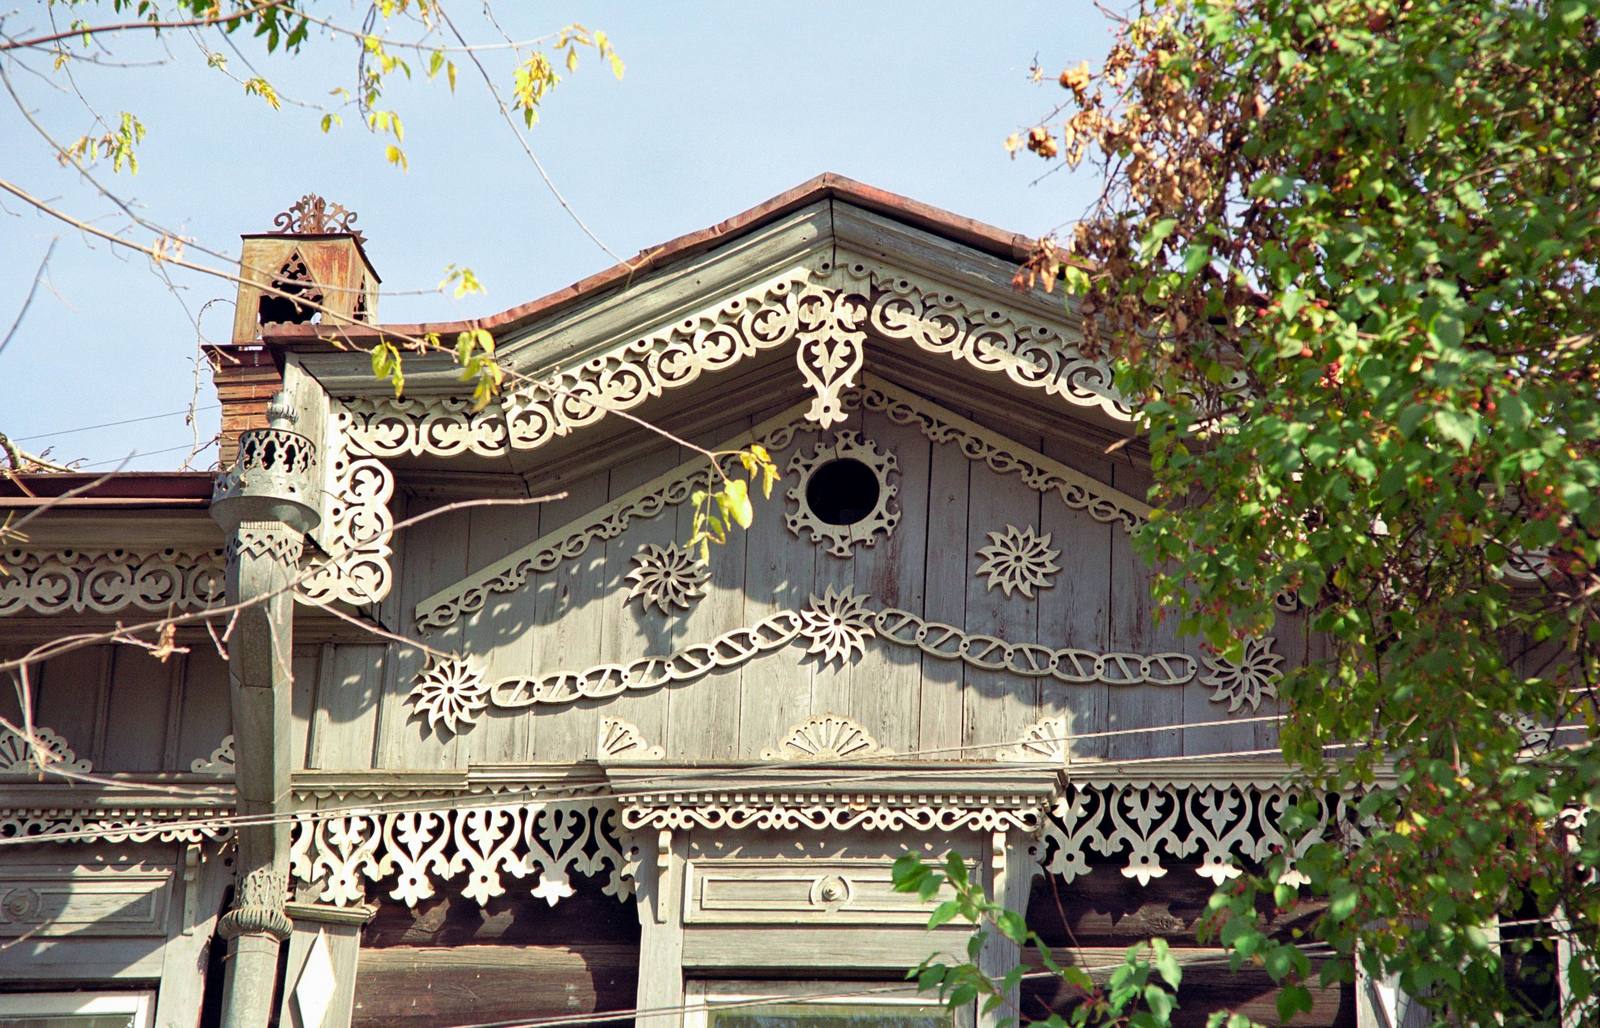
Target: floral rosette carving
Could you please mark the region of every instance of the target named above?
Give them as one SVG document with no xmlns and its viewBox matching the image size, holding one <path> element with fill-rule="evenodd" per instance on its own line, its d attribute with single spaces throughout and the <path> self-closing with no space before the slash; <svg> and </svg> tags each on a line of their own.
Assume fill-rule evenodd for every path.
<svg viewBox="0 0 1600 1028">
<path fill-rule="evenodd" d="M 855 595 L 848 587 L 841 592 L 830 586 L 823 597 L 811 596 L 808 607 L 800 611 L 801 633 L 807 640 L 807 653 L 818 655 L 821 665 L 826 666 L 837 661 L 841 666 L 865 654 L 865 640 L 874 636 L 875 612 L 866 607 L 868 597 Z"/>
<path fill-rule="evenodd" d="M 472 660 L 450 659 L 433 664 L 420 675 L 406 699 L 418 713 L 426 717 L 430 729 L 443 731 L 453 735 L 473 726 L 488 703 L 489 688 L 483 668 Z"/>
<path fill-rule="evenodd" d="M 1057 561 L 1062 551 L 1051 546 L 1051 533 L 1037 534 L 1030 525 L 1020 529 L 1009 524 L 1002 532 L 987 532 L 990 544 L 979 549 L 976 555 L 982 560 L 975 574 L 986 581 L 988 589 L 1001 588 L 1008 598 L 1018 591 L 1026 598 L 1034 598 L 1034 589 L 1052 587 L 1054 575 L 1061 569 Z"/>
<path fill-rule="evenodd" d="M 645 610 L 654 607 L 663 614 L 673 614 L 675 609 L 688 610 L 704 593 L 704 585 L 710 574 L 709 568 L 686 549 L 675 544 L 663 547 L 645 543 L 632 559 L 634 566 L 625 579 L 632 584 L 625 600 L 639 599 Z"/>
<path fill-rule="evenodd" d="M 1283 657 L 1271 651 L 1275 640 L 1271 637 L 1247 640 L 1240 662 L 1236 663 L 1218 655 L 1202 657 L 1207 673 L 1200 678 L 1201 684 L 1211 686 L 1214 690 L 1210 699 L 1215 702 L 1228 701 L 1230 714 L 1247 704 L 1252 712 L 1258 708 L 1263 696 L 1276 697 L 1276 682 L 1281 672 Z"/>
</svg>

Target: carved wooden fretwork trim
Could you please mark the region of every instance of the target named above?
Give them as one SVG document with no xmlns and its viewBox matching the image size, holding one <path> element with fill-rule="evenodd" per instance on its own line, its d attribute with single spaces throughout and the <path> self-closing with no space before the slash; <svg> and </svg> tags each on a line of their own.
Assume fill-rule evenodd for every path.
<svg viewBox="0 0 1600 1028">
<path fill-rule="evenodd" d="M 631 559 L 634 566 L 625 577 L 630 586 L 624 602 L 639 599 L 644 610 L 653 607 L 661 613 L 669 615 L 678 610 L 689 610 L 704 594 L 704 586 L 710 576 L 710 568 L 689 550 L 674 543 L 665 547 L 646 543 Z"/>
<path fill-rule="evenodd" d="M 1200 678 L 1200 683 L 1215 689 L 1210 697 L 1213 702 L 1229 701 L 1229 713 L 1238 711 L 1242 705 L 1247 705 L 1251 711 L 1257 710 L 1263 696 L 1273 697 L 1277 695 L 1277 681 L 1281 675 L 1283 656 L 1273 652 L 1274 637 L 1247 639 L 1240 662 L 1235 663 L 1215 654 L 1202 657 L 1207 673 Z"/>
<path fill-rule="evenodd" d="M 89 759 L 79 759 L 66 739 L 51 728 L 35 725 L 32 730 L 33 738 L 32 742 L 8 728 L 0 729 L 0 774 L 23 775 L 37 775 L 44 769 L 78 772 L 88 772 L 93 769 Z M 37 750 L 42 749 L 46 757 L 42 767 Z"/>
<path fill-rule="evenodd" d="M 981 461 L 999 475 L 1018 474 L 1028 487 L 1042 493 L 1055 492 L 1070 509 L 1085 511 L 1098 522 L 1119 524 L 1130 531 L 1144 522 L 1153 510 L 1148 504 L 986 428 L 900 386 L 868 373 L 862 395 L 862 408 L 885 413 L 893 422 L 915 426 L 933 443 L 954 443 L 970 460 Z"/>
<path fill-rule="evenodd" d="M 994 755 L 995 759 L 1002 762 L 1041 763 L 1064 765 L 1067 761 L 1070 729 L 1066 715 L 1044 716 L 1028 728 L 1016 746 L 997 750 Z"/>
<path fill-rule="evenodd" d="M 0 808 L 0 839 L 66 844 L 144 842 L 150 841 L 192 843 L 225 840 L 233 834 L 230 825 L 217 823 L 213 819 L 233 813 L 231 808 L 160 808 L 130 806 L 126 807 L 26 807 Z"/>
<path fill-rule="evenodd" d="M 536 678 L 513 676 L 486 684 L 457 661 L 435 666 L 421 673 L 405 701 L 435 729 L 442 725 L 450 732 L 465 731 L 475 723 L 485 704 L 508 710 L 617 696 L 696 679 L 711 671 L 732 669 L 801 639 L 821 663 L 846 662 L 863 653 L 867 639 L 874 638 L 916 649 L 935 658 L 961 661 L 980 670 L 1011 673 L 1032 678 L 1049 677 L 1066 684 L 1183 685 L 1193 680 L 1199 665 L 1194 657 L 1173 651 L 1148 655 L 1051 647 L 1034 643 L 1015 643 L 936 622 L 899 608 L 874 609 L 850 589 L 835 591 L 831 586 L 823 598 L 814 596 L 801 611 L 778 611 L 749 626 L 730 630 L 705 643 L 692 644 L 669 655 L 640 657 L 627 663 L 605 663 L 580 671 L 556 671 Z"/>
<path fill-rule="evenodd" d="M 893 751 L 882 746 L 857 722 L 844 716 L 830 714 L 811 717 L 789 728 L 774 748 L 764 749 L 761 754 L 762 760 L 807 761 L 849 760 L 875 756 L 893 756 Z"/>
<path fill-rule="evenodd" d="M 481 609 L 492 593 L 507 593 L 523 588 L 532 575 L 548 571 L 585 552 L 592 544 L 620 536 L 633 521 L 654 518 L 663 511 L 689 500 L 697 489 L 706 488 L 713 473 L 710 462 L 704 458 L 687 461 L 580 518 L 563 525 L 419 603 L 414 614 L 420 629 L 442 628 Z M 718 445 L 716 450 L 733 451 L 758 442 L 773 451 L 789 447 L 796 433 L 807 426 L 801 403 Z"/>
<path fill-rule="evenodd" d="M 762 792 L 686 790 L 629 795 L 622 809 L 622 826 L 626 831 L 690 829 L 780 831 L 924 831 L 928 832 L 1038 830 L 1043 820 L 1037 798 L 979 791 L 954 797 L 869 790 L 845 794 L 799 790 Z"/>
<path fill-rule="evenodd" d="M 419 711 L 426 715 L 430 728 L 454 734 L 462 730 L 461 725 L 472 725 L 488 703 L 488 686 L 481 663 L 471 658 L 443 660 L 431 663 L 417 678 L 416 684 L 407 697 Z"/>
<path fill-rule="evenodd" d="M 609 803 L 552 801 L 472 806 L 432 810 L 359 813 L 331 818 L 308 813 L 296 818 L 291 830 L 291 867 L 294 878 L 315 890 L 316 901 L 345 907 L 365 902 L 368 883 L 408 905 L 433 896 L 438 885 L 455 879 L 462 895 L 481 904 L 506 892 L 505 874 L 517 879 L 538 876 L 529 893 L 552 904 L 574 893 L 570 875 L 603 876 L 602 891 L 622 899 L 632 894 L 632 849 L 616 837 L 617 808 Z"/>
<path fill-rule="evenodd" d="M 1240 874 L 1239 859 L 1260 862 L 1281 849 L 1292 860 L 1335 830 L 1351 841 L 1358 834 L 1350 808 L 1337 796 L 1324 799 L 1321 823 L 1302 836 L 1287 839 L 1278 827 L 1284 814 L 1295 803 L 1295 794 L 1283 787 L 1248 783 L 1184 784 L 1143 781 L 1071 784 L 1054 805 L 1044 825 L 1039 852 L 1041 867 L 1070 881 L 1090 870 L 1091 851 L 1101 857 L 1125 857 L 1124 876 L 1144 884 L 1167 873 L 1161 857 L 1182 860 L 1201 855 L 1197 873 L 1219 884 Z"/>
<path fill-rule="evenodd" d="M 302 555 L 304 535 L 283 523 L 275 521 L 246 521 L 241 523 L 225 547 L 225 557 L 231 563 L 243 557 L 270 558 L 291 567 L 297 565 Z"/>
<path fill-rule="evenodd" d="M 315 536 L 322 552 L 307 555 L 296 596 L 318 606 L 340 601 L 362 607 L 386 597 L 393 580 L 390 543 L 394 518 L 389 504 L 394 492 L 394 476 L 371 444 L 375 433 L 365 428 L 349 404 L 334 401 L 324 436 L 325 451 L 323 492 L 328 498 Z"/>
<path fill-rule="evenodd" d="M 635 519 L 647 519 L 686 501 L 708 481 L 710 463 L 698 458 L 686 462 L 589 513 L 546 534 L 457 583 L 422 600 L 414 610 L 419 629 L 440 629 L 480 610 L 492 593 L 511 593 L 524 587 L 531 575 L 547 571 L 586 552 L 590 544 L 618 537 Z M 881 412 L 897 423 L 915 426 L 934 444 L 955 444 L 968 459 L 983 462 L 998 474 L 1018 474 L 1031 489 L 1058 495 L 1070 509 L 1083 510 L 1097 520 L 1131 529 L 1141 524 L 1153 508 L 1069 467 L 988 430 L 923 397 L 868 373 L 863 388 L 845 393 L 842 402 L 846 411 L 859 407 Z M 432 447 L 422 446 L 422 437 L 376 415 L 363 438 L 384 454 L 422 452 L 481 453 L 493 435 L 471 419 L 470 404 L 433 400 L 407 402 L 420 408 L 433 403 L 459 412 L 441 415 Z M 804 403 L 793 406 L 745 433 L 717 445 L 716 450 L 736 450 L 758 441 L 774 452 L 788 447 L 797 433 L 809 427 Z"/>
<path fill-rule="evenodd" d="M 656 761 L 664 758 L 664 748 L 658 745 L 652 746 L 647 743 L 638 727 L 632 723 L 616 718 L 607 717 L 601 721 L 597 743 L 597 758 L 600 762 L 637 761 Z"/>
<path fill-rule="evenodd" d="M 80 613 L 103 614 L 134 608 L 152 612 L 200 609 L 222 603 L 225 593 L 222 549 L 193 552 L 170 549 L 143 551 L 120 549 L 93 552 L 71 549 L 37 552 L 16 548 L 0 551 L 0 566 L 7 572 L 0 575 L 0 617 L 25 612 L 44 614 Z"/>
<path fill-rule="evenodd" d="M 233 777 L 236 771 L 235 737 L 231 733 L 224 736 L 218 746 L 206 757 L 194 759 L 191 763 L 190 768 L 192 773 Z"/>
<path fill-rule="evenodd" d="M 856 546 L 875 546 L 880 535 L 886 539 L 892 534 L 900 518 L 896 497 L 897 487 L 890 482 L 898 467 L 894 454 L 879 450 L 876 445 L 852 431 L 840 431 L 832 439 L 819 441 L 810 453 L 799 452 L 793 455 L 786 471 L 798 480 L 786 493 L 792 509 L 785 519 L 789 531 L 798 537 L 805 533 L 835 557 L 848 558 Z M 832 524 L 825 521 L 812 509 L 810 501 L 810 478 L 817 470 L 835 459 L 857 461 L 870 471 L 877 483 L 877 497 L 873 508 L 860 519 L 850 524 Z"/>
<path fill-rule="evenodd" d="M 1051 546 L 1051 533 L 1037 534 L 1032 526 L 1019 527 L 1008 524 L 1003 531 L 986 533 L 991 543 L 977 550 L 976 555 L 981 561 L 975 574 L 986 581 L 988 589 L 1001 588 L 1008 598 L 1015 591 L 1030 599 L 1034 597 L 1034 589 L 1052 587 L 1054 576 L 1061 570 L 1057 561 L 1062 551 Z"/>
</svg>

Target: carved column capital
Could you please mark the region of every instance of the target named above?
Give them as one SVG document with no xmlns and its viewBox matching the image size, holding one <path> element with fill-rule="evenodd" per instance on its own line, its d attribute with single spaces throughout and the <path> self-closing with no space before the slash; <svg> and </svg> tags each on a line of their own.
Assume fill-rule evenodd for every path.
<svg viewBox="0 0 1600 1028">
<path fill-rule="evenodd" d="M 298 565 L 304 547 L 304 533 L 281 521 L 244 521 L 239 524 L 226 543 L 225 556 L 230 566 L 236 564 L 245 558 L 269 558 L 292 569 Z"/>
<path fill-rule="evenodd" d="M 293 929 L 292 922 L 285 912 L 288 892 L 287 873 L 270 867 L 259 867 L 246 874 L 240 881 L 233 906 L 218 921 L 218 932 L 224 939 L 232 939 L 244 935 L 269 935 L 281 942 L 288 939 Z"/>
</svg>

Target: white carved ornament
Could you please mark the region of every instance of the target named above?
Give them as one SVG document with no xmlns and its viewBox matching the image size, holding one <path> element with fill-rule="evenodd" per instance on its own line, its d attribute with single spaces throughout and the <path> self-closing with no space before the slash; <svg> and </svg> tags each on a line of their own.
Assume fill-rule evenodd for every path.
<svg viewBox="0 0 1600 1028">
<path fill-rule="evenodd" d="M 603 892 L 622 898 L 632 894 L 632 853 L 615 838 L 616 807 L 590 800 L 465 806 L 434 810 L 361 813 L 330 817 L 308 814 L 297 817 L 292 827 L 290 855 L 292 876 L 312 888 L 318 901 L 347 907 L 365 902 L 369 882 L 409 905 L 434 895 L 439 884 L 465 876 L 459 887 L 462 895 L 481 904 L 506 892 L 505 876 L 520 879 L 537 876 L 530 893 L 552 905 L 573 893 L 571 874 L 604 875 Z"/>
<path fill-rule="evenodd" d="M 1260 862 L 1280 850 L 1292 860 L 1336 830 L 1353 840 L 1357 834 L 1350 809 L 1339 796 L 1324 799 L 1320 823 L 1299 837 L 1289 838 L 1277 827 L 1296 798 L 1284 787 L 1243 783 L 1185 784 L 1148 780 L 1071 784 L 1054 805 L 1041 833 L 1040 863 L 1046 872 L 1063 876 L 1068 883 L 1090 870 L 1091 852 L 1103 858 L 1124 857 L 1123 876 L 1144 884 L 1167 873 L 1161 859 L 1187 860 L 1199 853 L 1197 873 L 1218 885 L 1242 873 L 1238 859 Z M 1306 881 L 1293 870 L 1285 880 Z"/>
<path fill-rule="evenodd" d="M 1061 570 L 1057 561 L 1062 551 L 1050 546 L 1051 533 L 1040 535 L 1029 525 L 1021 529 L 1008 524 L 1002 532 L 987 532 L 990 544 L 979 549 L 976 554 L 981 560 L 976 572 L 977 576 L 985 580 L 989 589 L 1000 587 L 1009 598 L 1015 591 L 1030 599 L 1034 597 L 1034 589 L 1052 586 L 1055 574 Z"/>
<path fill-rule="evenodd" d="M 84 613 L 95 614 L 113 613 L 130 607 L 152 612 L 201 609 L 221 603 L 225 594 L 222 550 L 194 551 L 167 549 L 148 551 L 117 549 L 101 551 L 65 550 L 38 552 L 15 548 L 0 552 L 0 616 L 29 612 L 40 614 Z"/>
<path fill-rule="evenodd" d="M 597 745 L 597 758 L 600 762 L 645 761 L 658 761 L 664 758 L 664 747 L 652 746 L 647 743 L 637 726 L 624 720 L 608 717 L 601 720 Z"/>
<path fill-rule="evenodd" d="M 486 683 L 481 674 L 457 660 L 433 666 L 420 675 L 405 700 L 434 727 L 457 733 L 471 727 L 485 706 L 514 709 L 612 697 L 696 679 L 711 671 L 735 668 L 801 639 L 821 663 L 847 662 L 864 653 L 866 640 L 876 638 L 941 659 L 958 660 L 981 670 L 1052 679 L 1068 684 L 1183 685 L 1193 680 L 1198 666 L 1195 658 L 1175 651 L 1146 655 L 1016 643 L 928 620 L 899 608 L 872 609 L 864 596 L 830 587 L 823 597 L 814 596 L 802 611 L 778 611 L 749 626 L 730 630 L 705 643 L 692 644 L 669 655 L 641 657 L 626 663 L 606 663 L 580 671 L 558 671 L 535 678 L 515 676 Z"/>
<path fill-rule="evenodd" d="M 646 543 L 632 558 L 633 568 L 625 578 L 631 585 L 624 601 L 638 598 L 645 609 L 653 607 L 663 614 L 673 614 L 675 609 L 688 610 L 704 593 L 704 586 L 710 575 L 709 567 L 690 551 L 676 544 L 663 547 Z"/>
<path fill-rule="evenodd" d="M 330 557 L 313 557 L 314 573 L 300 591 L 309 603 L 371 603 L 384 597 L 393 582 L 389 564 L 393 476 L 378 458 L 425 454 L 499 456 L 511 449 L 534 449 L 616 411 L 624 411 L 762 351 L 794 344 L 802 374 L 818 394 L 807 413 L 825 427 L 843 418 L 843 393 L 859 371 L 865 338 L 873 336 L 1001 374 L 1019 385 L 1128 422 L 1133 412 L 1116 394 L 1108 365 L 1084 357 L 1057 329 L 1009 307 L 968 303 L 937 284 L 857 261 L 836 271 L 830 263 L 777 276 L 643 336 L 631 339 L 476 412 L 466 398 L 349 398 L 335 405 L 324 441 L 327 494 L 334 497 L 316 537 Z"/>
<path fill-rule="evenodd" d="M 1235 663 L 1217 655 L 1206 655 L 1203 659 L 1207 672 L 1200 680 L 1201 684 L 1213 687 L 1212 702 L 1228 701 L 1230 714 L 1247 704 L 1251 711 L 1257 710 L 1263 696 L 1274 697 L 1278 694 L 1276 684 L 1280 674 L 1284 656 L 1272 652 L 1274 637 L 1247 639 L 1240 662 Z"/>
<path fill-rule="evenodd" d="M 1070 729 L 1066 715 L 1043 717 L 1028 728 L 1016 746 L 997 750 L 994 759 L 1004 762 L 1062 764 L 1067 762 L 1070 742 L 1069 735 Z"/>
<path fill-rule="evenodd" d="M 695 459 L 684 463 L 603 506 L 544 535 L 444 591 L 424 599 L 416 608 L 417 625 L 423 629 L 442 628 L 480 610 L 492 593 L 510 593 L 523 589 L 532 575 L 552 570 L 565 561 L 582 555 L 592 544 L 619 537 L 633 521 L 654 518 L 664 511 L 691 499 L 696 490 L 707 488 L 713 474 L 709 460 Z M 718 444 L 716 449 L 725 451 L 740 450 L 754 441 L 775 452 L 789 447 L 796 433 L 806 426 L 804 404 L 790 408 L 747 433 Z"/>
<path fill-rule="evenodd" d="M 32 730 L 32 741 L 9 729 L 0 729 L 0 774 L 35 776 L 46 770 L 77 772 L 88 772 L 93 769 L 89 759 L 80 759 L 64 737 L 50 728 L 36 725 Z M 40 761 L 40 750 L 46 759 Z"/>
<path fill-rule="evenodd" d="M 829 714 L 811 717 L 791 727 L 775 748 L 764 749 L 761 754 L 762 760 L 812 761 L 848 760 L 869 757 L 893 756 L 893 751 L 881 746 L 862 726 L 847 717 Z"/>
<path fill-rule="evenodd" d="M 1038 831 L 1042 814 L 1036 800 L 1020 796 L 979 791 L 953 796 L 910 795 L 888 791 L 837 793 L 803 791 L 759 793 L 743 791 L 667 791 L 629 796 L 623 806 L 622 827 L 628 831 L 671 831 L 696 828 L 735 831 L 869 831 L 976 832 Z"/>
<path fill-rule="evenodd" d="M 131 805 L 114 808 L 46 808 L 14 807 L 0 808 L 0 839 L 45 843 L 80 844 L 87 842 L 164 842 L 195 843 L 224 840 L 231 836 L 232 830 L 227 823 L 217 823 L 216 818 L 230 814 L 232 808 L 202 807 L 170 808 Z"/>
<path fill-rule="evenodd" d="M 491 593 L 511 593 L 523 588 L 533 574 L 549 571 L 587 551 L 592 544 L 618 537 L 634 520 L 648 519 L 691 498 L 709 480 L 710 465 L 701 458 L 685 463 L 588 514 L 549 533 L 418 604 L 415 613 L 420 629 L 443 628 L 482 609 Z M 863 389 L 845 393 L 842 399 L 846 412 L 861 407 L 882 412 L 894 422 L 914 426 L 935 444 L 955 444 L 968 460 L 981 461 L 998 474 L 1018 474 L 1027 486 L 1042 493 L 1054 493 L 1071 509 L 1084 511 L 1097 520 L 1131 529 L 1141 524 L 1151 509 L 1145 504 L 963 418 L 926 399 L 869 374 Z M 736 450 L 757 441 L 774 453 L 787 448 L 799 431 L 807 427 L 805 404 L 799 404 L 762 423 L 749 433 L 721 443 L 715 449 Z"/>
<path fill-rule="evenodd" d="M 810 535 L 815 543 L 837 557 L 849 557 L 855 546 L 874 546 L 880 535 L 886 538 L 892 534 L 900 518 L 896 497 L 897 487 L 890 483 L 890 476 L 897 472 L 897 461 L 892 453 L 884 452 L 852 431 L 840 431 L 832 441 L 820 441 L 810 453 L 796 453 L 789 462 L 788 473 L 798 478 L 786 495 L 793 508 L 785 520 L 789 531 L 798 537 L 804 532 Z M 859 461 L 873 476 L 877 486 L 876 504 L 863 517 L 849 524 L 833 524 L 824 520 L 811 508 L 810 495 L 811 475 L 835 460 Z"/>
<path fill-rule="evenodd" d="M 417 683 L 407 697 L 419 711 L 426 715 L 430 728 L 451 734 L 455 734 L 474 724 L 488 702 L 487 695 L 489 690 L 482 665 L 472 658 L 458 659 L 453 658 L 433 662 L 418 676 Z"/>
<path fill-rule="evenodd" d="M 955 444 L 969 460 L 982 462 L 998 475 L 1017 474 L 1028 487 L 1042 493 L 1055 493 L 1069 509 L 1083 511 L 1101 523 L 1114 523 L 1131 532 L 1146 520 L 1153 509 L 1149 505 L 963 417 L 911 391 L 869 374 L 860 401 L 866 410 L 880 411 L 896 423 L 915 426 L 934 444 Z"/>
<path fill-rule="evenodd" d="M 191 772 L 196 773 L 232 777 L 236 771 L 235 737 L 231 733 L 224 736 L 217 748 L 212 751 L 208 757 L 198 758 L 191 762 Z"/>
</svg>

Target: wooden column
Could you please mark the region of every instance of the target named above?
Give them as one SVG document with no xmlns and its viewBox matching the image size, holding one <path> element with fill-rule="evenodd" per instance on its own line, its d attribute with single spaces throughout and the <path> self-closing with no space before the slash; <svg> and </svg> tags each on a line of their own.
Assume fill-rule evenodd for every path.
<svg viewBox="0 0 1600 1028">
<path fill-rule="evenodd" d="M 685 993 L 682 967 L 683 949 L 683 910 L 682 893 L 687 845 L 686 833 L 661 830 L 656 835 L 653 860 L 648 854 L 641 860 L 638 875 L 638 914 L 641 923 L 640 958 L 636 1007 L 640 1012 L 634 1020 L 637 1025 L 663 1026 L 681 1024 Z M 664 1009 L 669 1012 L 650 1014 L 644 1011 Z"/>
<path fill-rule="evenodd" d="M 282 521 L 243 521 L 234 529 L 228 542 L 227 593 L 230 602 L 250 604 L 239 611 L 229 639 L 229 671 L 236 753 L 237 813 L 244 817 L 285 815 L 289 807 L 293 579 L 303 544 L 303 532 Z M 288 821 L 241 825 L 237 832 L 237 888 L 233 906 L 220 918 L 219 934 L 232 941 L 225 982 L 224 1025 L 255 1028 L 268 1024 L 277 975 L 280 944 L 290 936 L 292 923 L 284 911 L 288 893 Z"/>
</svg>

